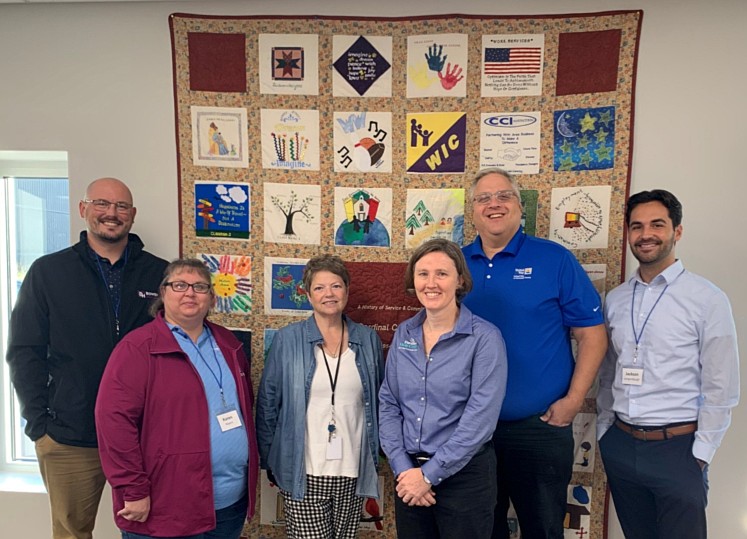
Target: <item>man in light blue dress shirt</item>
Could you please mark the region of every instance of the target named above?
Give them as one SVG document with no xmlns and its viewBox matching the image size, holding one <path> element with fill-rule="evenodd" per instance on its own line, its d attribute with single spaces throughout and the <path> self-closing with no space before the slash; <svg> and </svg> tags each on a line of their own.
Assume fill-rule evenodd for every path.
<svg viewBox="0 0 747 539">
<path fill-rule="evenodd" d="M 706 515 L 708 467 L 730 424 L 731 410 L 739 399 L 739 363 L 736 331 L 728 298 L 721 290 L 705 279 L 687 271 L 675 255 L 675 245 L 682 235 L 682 208 L 675 196 L 664 190 L 643 191 L 630 197 L 625 215 L 630 249 L 641 265 L 634 276 L 607 295 L 605 313 L 610 345 L 600 373 L 600 387 L 597 401 L 599 445 L 619 519 L 625 536 L 632 539 L 688 538 L 698 539 L 707 537 Z"/>
</svg>

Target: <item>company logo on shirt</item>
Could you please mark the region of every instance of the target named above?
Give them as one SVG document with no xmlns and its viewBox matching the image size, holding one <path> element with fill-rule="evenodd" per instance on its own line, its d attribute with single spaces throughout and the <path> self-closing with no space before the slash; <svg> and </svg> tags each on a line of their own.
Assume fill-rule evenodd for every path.
<svg viewBox="0 0 747 539">
<path fill-rule="evenodd" d="M 139 298 L 146 299 L 154 299 L 158 297 L 158 293 L 157 292 L 147 291 L 138 291 L 137 293 Z"/>
<path fill-rule="evenodd" d="M 515 268 L 513 278 L 515 280 L 520 280 L 531 279 L 532 277 L 533 268 L 530 267 L 526 268 Z"/>
<path fill-rule="evenodd" d="M 400 343 L 398 346 L 399 349 L 410 350 L 418 350 L 419 348 L 418 344 L 413 340 L 415 339 L 410 339 L 408 340 Z"/>
</svg>

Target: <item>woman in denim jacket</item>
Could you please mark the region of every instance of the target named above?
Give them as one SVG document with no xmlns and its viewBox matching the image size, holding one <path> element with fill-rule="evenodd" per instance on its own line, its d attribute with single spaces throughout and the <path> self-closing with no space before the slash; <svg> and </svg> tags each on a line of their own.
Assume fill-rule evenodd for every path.
<svg viewBox="0 0 747 539">
<path fill-rule="evenodd" d="M 263 371 L 257 403 L 257 431 L 261 468 L 267 470 L 268 478 L 280 488 L 285 503 L 286 531 L 289 538 L 354 538 L 357 532 L 363 499 L 367 497 L 378 498 L 378 429 L 377 396 L 383 375 L 383 355 L 381 341 L 372 329 L 352 321 L 342 313 L 348 300 L 349 273 L 338 256 L 322 255 L 310 259 L 304 270 L 303 283 L 314 312 L 308 319 L 288 325 L 275 335 Z"/>
</svg>

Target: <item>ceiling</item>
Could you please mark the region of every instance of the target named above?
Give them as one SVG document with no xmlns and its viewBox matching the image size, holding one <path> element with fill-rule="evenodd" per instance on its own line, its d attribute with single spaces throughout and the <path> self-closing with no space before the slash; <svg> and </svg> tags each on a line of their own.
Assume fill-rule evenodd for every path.
<svg viewBox="0 0 747 539">
<path fill-rule="evenodd" d="M 98 3 L 105 2 L 109 3 L 116 2 L 136 2 L 147 3 L 162 2 L 166 1 L 171 2 L 187 2 L 198 1 L 196 0 L 0 0 L 0 4 L 20 4 L 24 3 L 41 4 L 64 3 Z"/>
</svg>

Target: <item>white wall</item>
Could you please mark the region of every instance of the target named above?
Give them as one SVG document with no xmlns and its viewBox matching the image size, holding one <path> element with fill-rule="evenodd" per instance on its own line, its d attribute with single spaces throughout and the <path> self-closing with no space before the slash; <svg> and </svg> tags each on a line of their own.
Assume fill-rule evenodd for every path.
<svg viewBox="0 0 747 539">
<path fill-rule="evenodd" d="M 46 493 L 17 493 L 0 491 L 0 537 L 4 539 L 43 539 L 51 537 L 51 520 L 49 516 L 49 503 Z M 103 494 L 97 517 L 94 535 L 95 539 L 121 539 L 121 535 L 114 524 L 112 513 L 111 494 L 111 488 L 107 485 Z"/>
<path fill-rule="evenodd" d="M 151 251 L 169 259 L 178 255 L 177 181 L 170 42 L 167 16 L 173 12 L 240 15 L 297 14 L 388 16 L 421 15 L 455 12 L 496 15 L 570 13 L 644 8 L 636 97 L 635 140 L 631 192 L 664 187 L 674 192 L 684 204 L 684 236 L 676 251 L 690 269 L 709 277 L 730 295 L 744 354 L 747 358 L 747 287 L 739 284 L 747 262 L 742 234 L 747 228 L 742 152 L 747 152 L 745 89 L 747 85 L 747 3 L 742 0 L 660 0 L 656 2 L 591 0 L 475 0 L 468 2 L 429 0 L 422 8 L 395 0 L 379 0 L 374 7 L 343 0 L 327 0 L 315 2 L 257 0 L 171 3 L 0 5 L 0 150 L 68 150 L 72 205 L 90 180 L 105 175 L 116 176 L 131 184 L 139 210 L 135 228 Z M 711 468 L 709 516 L 710 536 L 732 539 L 747 536 L 747 470 L 743 449 L 747 434 L 743 405 L 736 410 L 732 427 Z M 50 533 L 43 496 L 0 494 L 0 537 L 43 538 Z M 105 495 L 97 537 L 107 539 L 118 537 L 109 521 L 109 498 Z M 609 539 L 623 537 L 614 521 Z M 74 223 L 76 237 L 83 223 Z"/>
</svg>

